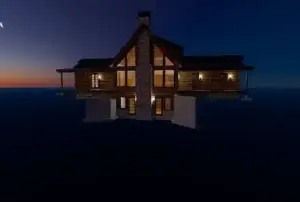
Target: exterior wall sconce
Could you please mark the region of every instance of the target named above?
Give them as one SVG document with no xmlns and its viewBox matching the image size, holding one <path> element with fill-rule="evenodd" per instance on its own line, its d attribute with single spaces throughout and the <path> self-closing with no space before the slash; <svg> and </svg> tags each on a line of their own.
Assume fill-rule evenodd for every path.
<svg viewBox="0 0 300 202">
<path fill-rule="evenodd" d="M 204 76 L 203 73 L 199 73 L 199 80 L 203 80 Z"/>
<path fill-rule="evenodd" d="M 98 74 L 97 78 L 100 80 L 102 80 L 102 78 L 103 78 L 101 74 Z"/>
<path fill-rule="evenodd" d="M 228 73 L 227 79 L 229 80 L 233 80 L 234 78 L 234 77 L 233 73 Z"/>
</svg>

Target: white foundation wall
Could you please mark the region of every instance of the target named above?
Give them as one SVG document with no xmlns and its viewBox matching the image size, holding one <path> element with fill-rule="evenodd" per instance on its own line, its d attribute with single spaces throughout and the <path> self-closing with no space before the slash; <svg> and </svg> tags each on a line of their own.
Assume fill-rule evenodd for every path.
<svg viewBox="0 0 300 202">
<path fill-rule="evenodd" d="M 104 94 L 97 96 L 98 99 L 89 99 L 85 101 L 85 117 L 84 121 L 87 122 L 99 122 L 109 120 L 111 120 L 111 118 L 116 116 L 117 115 L 113 115 L 112 104 L 110 97 Z"/>
<path fill-rule="evenodd" d="M 196 99 L 195 97 L 187 96 L 181 96 L 175 95 L 174 98 L 174 112 L 172 121 L 173 123 L 178 125 L 187 127 L 191 128 L 196 129 Z"/>
<path fill-rule="evenodd" d="M 150 60 L 150 34 L 148 30 L 145 30 L 139 37 L 138 42 L 136 46 L 137 50 L 136 51 L 137 56 L 136 79 L 136 119 L 139 120 L 152 120 L 151 107 L 151 83 Z"/>
</svg>

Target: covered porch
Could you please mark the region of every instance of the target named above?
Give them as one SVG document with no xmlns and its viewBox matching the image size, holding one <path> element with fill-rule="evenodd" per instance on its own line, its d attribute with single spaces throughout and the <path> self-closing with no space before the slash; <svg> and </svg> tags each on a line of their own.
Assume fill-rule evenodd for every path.
<svg viewBox="0 0 300 202">
<path fill-rule="evenodd" d="M 66 68 L 62 69 L 56 69 L 56 72 L 60 74 L 60 81 L 59 92 L 56 92 L 58 93 L 56 94 L 61 96 L 68 92 L 72 91 L 74 91 L 69 89 L 71 88 L 66 89 L 68 88 L 65 88 L 64 83 L 64 74 L 69 73 L 67 74 L 74 73 L 75 71 L 75 69 L 73 68 Z"/>
</svg>

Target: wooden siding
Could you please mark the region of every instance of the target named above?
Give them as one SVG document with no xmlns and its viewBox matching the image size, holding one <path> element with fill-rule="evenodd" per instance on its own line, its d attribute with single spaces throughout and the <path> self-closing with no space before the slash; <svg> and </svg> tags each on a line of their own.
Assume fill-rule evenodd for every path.
<svg viewBox="0 0 300 202">
<path fill-rule="evenodd" d="M 96 73 L 100 73 L 102 75 L 102 79 L 100 80 L 99 89 L 112 90 L 116 89 L 115 88 L 116 78 L 116 72 L 94 72 Z M 90 78 L 89 78 L 91 81 L 91 75 L 90 73 Z"/>
<path fill-rule="evenodd" d="M 203 79 L 201 80 L 199 79 L 199 71 L 179 71 L 180 78 L 178 84 L 178 90 L 182 91 L 195 90 L 206 90 L 210 91 L 219 90 L 240 90 L 241 86 L 240 85 L 240 72 L 236 71 L 200 71 L 203 75 Z M 224 76 L 222 79 L 222 73 L 233 73 L 234 77 L 232 81 L 228 81 Z"/>
<path fill-rule="evenodd" d="M 89 91 L 89 85 L 90 87 L 89 80 L 89 75 L 88 77 L 89 71 L 86 69 L 76 69 L 75 74 L 74 72 L 75 76 L 75 87 L 77 92 L 82 92 L 84 93 Z"/>
</svg>

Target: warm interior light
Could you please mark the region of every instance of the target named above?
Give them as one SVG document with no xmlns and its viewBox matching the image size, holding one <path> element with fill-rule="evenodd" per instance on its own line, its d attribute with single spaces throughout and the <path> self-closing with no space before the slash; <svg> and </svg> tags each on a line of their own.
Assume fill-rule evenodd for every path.
<svg viewBox="0 0 300 202">
<path fill-rule="evenodd" d="M 151 102 L 152 104 L 155 100 L 155 96 L 152 95 L 151 98 Z"/>
<path fill-rule="evenodd" d="M 203 80 L 203 76 L 204 77 L 202 73 L 199 73 L 199 80 Z"/>
<path fill-rule="evenodd" d="M 234 75 L 232 73 L 228 73 L 228 80 L 229 80 L 233 79 Z"/>
</svg>

